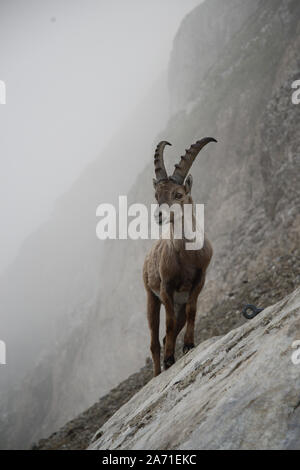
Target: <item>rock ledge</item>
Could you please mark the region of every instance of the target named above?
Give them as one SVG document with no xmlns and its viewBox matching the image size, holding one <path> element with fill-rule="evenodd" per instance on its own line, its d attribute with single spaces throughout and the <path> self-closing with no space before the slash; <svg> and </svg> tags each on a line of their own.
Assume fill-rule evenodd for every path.
<svg viewBox="0 0 300 470">
<path fill-rule="evenodd" d="M 177 362 L 167 371 L 152 380 L 110 418 L 96 434 L 89 449 L 268 449 L 300 449 L 300 365 L 295 365 L 292 360 L 292 343 L 300 338 L 300 287 L 281 301 L 265 310 L 254 319 L 222 337 L 212 338 L 204 342 Z"/>
</svg>

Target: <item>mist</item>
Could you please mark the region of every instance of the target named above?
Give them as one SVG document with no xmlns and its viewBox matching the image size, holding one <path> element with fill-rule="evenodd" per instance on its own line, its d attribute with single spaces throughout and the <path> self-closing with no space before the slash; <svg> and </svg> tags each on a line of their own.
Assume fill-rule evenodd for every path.
<svg viewBox="0 0 300 470">
<path fill-rule="evenodd" d="M 69 188 L 89 162 L 98 157 L 120 127 L 126 122 L 157 80 L 162 79 L 167 68 L 174 35 L 184 15 L 201 1 L 194 0 L 152 0 L 106 1 L 102 0 L 36 1 L 0 0 L 0 79 L 6 82 L 6 105 L 0 106 L 1 152 L 0 192 L 1 228 L 0 261 L 0 273 L 12 262 L 27 235 L 49 218 L 56 200 Z M 159 131 L 159 123 L 153 122 L 153 128 L 148 130 L 151 139 Z"/>
</svg>

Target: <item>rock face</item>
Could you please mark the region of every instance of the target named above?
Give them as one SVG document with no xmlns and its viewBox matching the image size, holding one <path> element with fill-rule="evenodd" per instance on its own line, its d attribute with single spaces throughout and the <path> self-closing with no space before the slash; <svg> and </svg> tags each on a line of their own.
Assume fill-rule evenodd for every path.
<svg viewBox="0 0 300 470">
<path fill-rule="evenodd" d="M 266 449 L 300 449 L 300 365 L 292 362 L 293 342 L 300 339 L 300 287 L 283 300 L 268 308 L 252 320 L 222 337 L 211 338 L 186 355 L 167 371 L 152 380 L 111 418 L 96 434 L 89 449 Z M 296 362 L 300 357 L 296 350 Z"/>
<path fill-rule="evenodd" d="M 242 0 L 226 0 L 226 2 L 221 2 L 218 0 L 209 0 L 196 8 L 187 16 L 182 23 L 174 40 L 174 45 L 170 60 L 169 73 L 169 87 L 172 98 L 171 103 L 171 110 L 173 114 L 185 109 L 188 102 L 193 100 L 199 98 L 199 89 L 207 74 L 210 68 L 215 64 L 225 47 L 230 43 L 232 39 L 252 16 L 256 14 L 260 0 L 253 0 L 249 2 Z M 177 64 L 181 64 L 180 69 Z"/>
</svg>

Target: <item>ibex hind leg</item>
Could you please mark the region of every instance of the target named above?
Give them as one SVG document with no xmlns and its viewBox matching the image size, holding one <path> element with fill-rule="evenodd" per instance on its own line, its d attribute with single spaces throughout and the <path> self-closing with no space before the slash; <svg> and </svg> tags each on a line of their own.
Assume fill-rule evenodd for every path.
<svg viewBox="0 0 300 470">
<path fill-rule="evenodd" d="M 159 298 L 149 290 L 147 290 L 147 314 L 151 337 L 150 349 L 152 354 L 153 363 L 154 375 L 155 376 L 159 375 L 161 371 L 160 358 L 160 351 L 159 332 L 160 314 L 160 310 L 161 302 Z"/>
</svg>

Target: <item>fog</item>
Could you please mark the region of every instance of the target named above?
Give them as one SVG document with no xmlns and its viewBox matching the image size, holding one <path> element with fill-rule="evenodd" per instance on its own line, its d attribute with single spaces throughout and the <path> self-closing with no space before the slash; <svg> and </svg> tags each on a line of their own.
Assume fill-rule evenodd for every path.
<svg viewBox="0 0 300 470">
<path fill-rule="evenodd" d="M 0 253 L 0 274 L 15 257 L 23 241 L 38 225 L 49 217 L 56 199 L 68 189 L 88 163 L 98 156 L 117 130 L 126 122 L 157 79 L 163 74 L 167 67 L 173 38 L 184 15 L 201 1 L 197 0 L 109 0 L 46 0 L 42 2 L 37 0 L 0 0 L 0 79 L 6 82 L 6 105 L 0 105 L 0 149 L 1 161 L 0 184 L 1 234 Z"/>
</svg>

